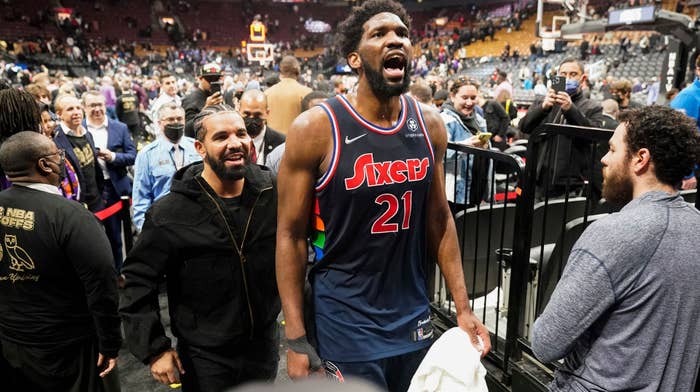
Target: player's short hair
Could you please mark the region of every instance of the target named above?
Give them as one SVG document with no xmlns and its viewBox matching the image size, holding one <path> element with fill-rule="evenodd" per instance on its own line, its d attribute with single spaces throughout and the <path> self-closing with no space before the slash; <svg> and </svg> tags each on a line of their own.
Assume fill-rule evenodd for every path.
<svg viewBox="0 0 700 392">
<path fill-rule="evenodd" d="M 374 16 L 380 13 L 386 12 L 394 14 L 399 17 L 410 31 L 411 19 L 403 6 L 399 3 L 393 0 L 370 0 L 359 6 L 354 7 L 349 15 L 338 27 L 338 47 L 340 48 L 343 58 L 347 58 L 349 54 L 357 50 L 363 33 L 363 25 Z"/>
<path fill-rule="evenodd" d="M 651 156 L 651 160 L 654 164 L 656 176 L 660 182 L 673 186 L 677 186 L 685 176 L 689 175 L 700 160 L 700 135 L 694 120 L 682 113 L 664 106 L 654 105 L 625 111 L 619 114 L 619 122 L 626 125 L 626 137 L 627 151 L 630 156 L 642 148 L 649 149 Z"/>
</svg>

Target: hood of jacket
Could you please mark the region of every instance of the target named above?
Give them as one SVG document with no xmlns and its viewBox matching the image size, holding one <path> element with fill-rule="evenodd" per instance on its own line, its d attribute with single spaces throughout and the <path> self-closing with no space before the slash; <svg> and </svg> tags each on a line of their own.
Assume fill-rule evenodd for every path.
<svg viewBox="0 0 700 392">
<path fill-rule="evenodd" d="M 200 182 L 210 194 L 215 195 L 214 191 L 205 180 L 201 177 L 204 167 L 204 163 L 200 161 L 188 165 L 183 167 L 176 172 L 173 177 L 170 191 L 174 193 L 179 193 L 191 199 L 196 199 L 202 196 L 203 191 Z M 266 167 L 251 163 L 246 166 L 244 174 L 245 181 L 241 197 L 241 203 L 244 205 L 252 205 L 259 194 L 264 190 L 273 186 L 273 176 L 271 170 Z"/>
</svg>

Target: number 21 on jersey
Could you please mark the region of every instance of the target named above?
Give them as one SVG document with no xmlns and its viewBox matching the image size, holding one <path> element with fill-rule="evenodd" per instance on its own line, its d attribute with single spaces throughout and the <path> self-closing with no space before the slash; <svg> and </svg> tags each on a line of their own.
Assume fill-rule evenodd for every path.
<svg viewBox="0 0 700 392">
<path fill-rule="evenodd" d="M 399 231 L 399 220 L 401 223 L 401 229 L 406 230 L 410 228 L 410 220 L 412 209 L 412 191 L 408 189 L 401 197 L 401 202 L 394 194 L 386 193 L 379 195 L 375 200 L 376 204 L 386 206 L 384 211 L 375 221 L 372 225 L 371 230 L 371 234 L 393 233 Z M 394 219 L 398 213 L 400 218 Z"/>
</svg>

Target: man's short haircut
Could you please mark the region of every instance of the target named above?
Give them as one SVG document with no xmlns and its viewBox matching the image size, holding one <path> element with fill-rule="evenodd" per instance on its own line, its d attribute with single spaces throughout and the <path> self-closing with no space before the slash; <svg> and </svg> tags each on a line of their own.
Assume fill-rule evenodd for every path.
<svg viewBox="0 0 700 392">
<path fill-rule="evenodd" d="M 386 12 L 394 14 L 399 17 L 410 32 L 411 26 L 411 19 L 403 6 L 398 2 L 391 0 L 370 0 L 359 6 L 354 7 L 349 15 L 338 27 L 338 47 L 340 48 L 343 58 L 347 58 L 349 54 L 357 50 L 362 37 L 364 24 L 375 15 Z"/>
<path fill-rule="evenodd" d="M 200 142 L 204 141 L 207 131 L 204 125 L 204 121 L 210 116 L 229 112 L 234 114 L 240 117 L 240 115 L 235 109 L 228 105 L 224 104 L 217 105 L 213 105 L 204 107 L 195 117 L 193 121 L 193 126 L 196 137 Z"/>
<path fill-rule="evenodd" d="M 301 111 L 303 112 L 309 109 L 310 109 L 310 104 L 312 100 L 319 99 L 324 99 L 324 100 L 328 98 L 328 94 L 325 93 L 321 91 L 315 90 L 312 91 L 302 98 L 301 103 Z"/>
<path fill-rule="evenodd" d="M 695 121 L 682 113 L 664 106 L 653 105 L 637 109 L 624 111 L 619 116 L 620 123 L 626 124 L 626 134 L 625 141 L 630 156 L 642 148 L 647 148 L 651 155 L 651 160 L 654 164 L 656 176 L 660 182 L 673 186 L 677 186 L 685 176 L 691 174 L 694 167 L 700 160 L 700 138 Z"/>
<path fill-rule="evenodd" d="M 419 101 L 423 103 L 430 105 L 432 102 L 432 89 L 428 85 L 423 82 L 415 82 L 410 86 L 409 91 L 411 95 L 415 97 Z"/>
<path fill-rule="evenodd" d="M 568 57 L 566 58 L 560 62 L 559 67 L 564 64 L 567 63 L 575 63 L 581 71 L 581 75 L 585 73 L 585 65 L 578 59 L 574 57 Z"/>
<path fill-rule="evenodd" d="M 175 75 L 172 74 L 166 71 L 162 71 L 159 78 L 159 82 L 163 83 L 162 82 L 163 80 L 167 78 L 171 78 L 171 77 L 175 78 Z"/>
<path fill-rule="evenodd" d="M 167 110 L 177 110 L 183 112 L 183 117 L 184 115 L 184 110 L 181 106 L 176 103 L 172 102 L 168 102 L 170 103 L 163 104 L 158 110 L 157 114 L 157 118 L 158 120 L 162 119 L 162 118 L 164 114 L 163 113 Z"/>
<path fill-rule="evenodd" d="M 506 72 L 501 70 L 502 71 L 498 71 L 498 76 L 502 78 L 503 80 L 507 80 L 507 74 Z"/>
<path fill-rule="evenodd" d="M 610 89 L 625 94 L 632 91 L 632 82 L 626 79 L 620 79 L 612 84 Z"/>
<path fill-rule="evenodd" d="M 81 99 L 81 103 L 84 107 L 86 104 L 87 97 L 100 98 L 105 101 L 105 98 L 100 91 L 94 90 L 90 90 L 82 94 Z"/>
<path fill-rule="evenodd" d="M 263 102 L 266 109 L 268 106 L 267 97 L 261 90 L 257 89 L 249 89 L 251 90 L 247 90 L 241 95 L 240 102 L 244 100 L 248 100 L 259 101 Z"/>
<path fill-rule="evenodd" d="M 449 95 L 447 91 L 443 89 L 441 89 L 436 91 L 433 97 L 433 100 L 440 101 L 444 101 L 448 99 Z"/>
<path fill-rule="evenodd" d="M 619 111 L 619 105 L 615 100 L 611 99 L 605 99 L 601 104 L 603 113 L 611 115 L 616 115 Z"/>
<path fill-rule="evenodd" d="M 0 148 L 0 166 L 6 174 L 10 177 L 14 174 L 25 174 L 36 162 L 42 155 L 48 154 L 52 143 L 50 139 L 40 133 L 32 131 L 21 131 L 11 136 L 3 142 Z"/>
<path fill-rule="evenodd" d="M 50 98 L 51 96 L 49 90 L 45 87 L 41 85 L 32 83 L 33 84 L 30 84 L 25 87 L 25 91 L 26 91 L 32 95 L 37 100 L 39 100 L 42 95 Z"/>
<path fill-rule="evenodd" d="M 296 57 L 289 55 L 283 57 L 280 63 L 280 74 L 282 77 L 293 78 L 298 78 L 301 72 L 300 65 Z"/>
<path fill-rule="evenodd" d="M 40 131 L 41 118 L 38 105 L 35 99 L 30 93 L 13 88 L 0 90 L 0 140 L 8 137 L 18 132 L 32 130 L 36 132 Z"/>
<path fill-rule="evenodd" d="M 57 113 L 62 111 L 64 107 L 64 103 L 63 102 L 67 99 L 77 99 L 74 95 L 70 94 L 59 94 L 56 98 L 54 102 L 54 107 Z"/>
</svg>

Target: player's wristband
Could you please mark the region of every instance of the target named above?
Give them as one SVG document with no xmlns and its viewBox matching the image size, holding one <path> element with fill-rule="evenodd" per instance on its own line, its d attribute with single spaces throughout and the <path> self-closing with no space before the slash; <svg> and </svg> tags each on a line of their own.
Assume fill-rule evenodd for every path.
<svg viewBox="0 0 700 392">
<path fill-rule="evenodd" d="M 322 362 L 315 349 L 308 341 L 306 335 L 300 337 L 295 339 L 288 339 L 288 347 L 293 351 L 299 354 L 303 354 L 308 356 L 309 360 L 309 366 L 311 371 L 316 371 L 322 366 Z"/>
</svg>

